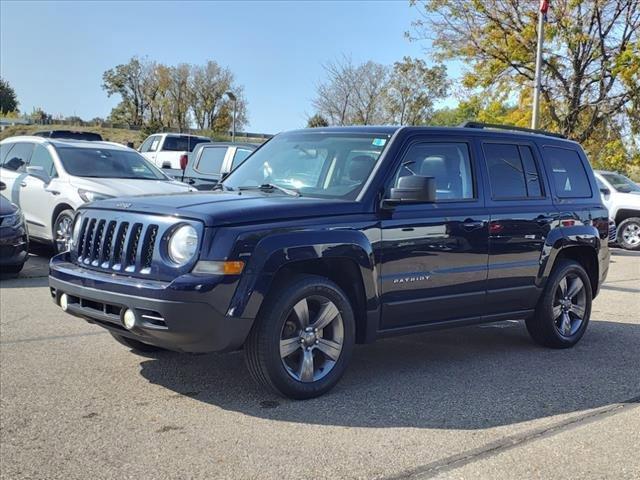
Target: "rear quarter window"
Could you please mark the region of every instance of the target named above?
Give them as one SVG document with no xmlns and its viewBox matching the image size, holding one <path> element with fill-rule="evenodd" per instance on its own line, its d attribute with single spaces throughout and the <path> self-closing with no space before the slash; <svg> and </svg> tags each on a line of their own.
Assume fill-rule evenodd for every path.
<svg viewBox="0 0 640 480">
<path fill-rule="evenodd" d="M 556 147 L 551 147 L 545 146 L 543 150 L 548 171 L 551 176 L 552 183 L 554 184 L 557 197 L 562 198 L 588 198 L 592 197 L 592 191 L 587 173 L 581 158 L 577 151 L 571 149 Z"/>
</svg>

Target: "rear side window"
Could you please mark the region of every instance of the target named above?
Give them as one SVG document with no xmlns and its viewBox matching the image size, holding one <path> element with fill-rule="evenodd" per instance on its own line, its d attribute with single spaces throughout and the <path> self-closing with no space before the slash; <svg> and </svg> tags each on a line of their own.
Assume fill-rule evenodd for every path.
<svg viewBox="0 0 640 480">
<path fill-rule="evenodd" d="M 588 177 L 581 159 L 577 151 L 569 149 L 554 147 L 544 147 L 545 159 L 549 168 L 556 191 L 556 195 L 560 198 L 591 198 L 592 192 Z"/>
<path fill-rule="evenodd" d="M 232 170 L 239 165 L 244 162 L 244 160 L 254 151 L 252 150 L 242 149 L 238 148 L 233 158 L 231 168 Z"/>
<path fill-rule="evenodd" d="M 33 144 L 29 143 L 16 143 L 6 155 L 3 162 L 2 167 L 8 170 L 21 172 L 25 171 L 25 165 L 29 162 L 33 148 Z"/>
<path fill-rule="evenodd" d="M 207 143 L 210 141 L 207 139 L 203 139 L 195 137 L 187 136 L 167 136 L 163 145 L 162 150 L 165 151 L 185 151 L 192 152 L 196 146 L 200 143 Z"/>
<path fill-rule="evenodd" d="M 528 198 L 539 198 L 543 196 L 543 192 L 537 167 L 530 147 L 521 145 L 492 143 L 485 143 L 484 148 L 493 199 Z"/>
<path fill-rule="evenodd" d="M 227 147 L 204 147 L 197 164 L 196 169 L 199 172 L 207 174 L 214 174 L 216 175 L 221 173 L 222 165 L 227 151 Z"/>
</svg>

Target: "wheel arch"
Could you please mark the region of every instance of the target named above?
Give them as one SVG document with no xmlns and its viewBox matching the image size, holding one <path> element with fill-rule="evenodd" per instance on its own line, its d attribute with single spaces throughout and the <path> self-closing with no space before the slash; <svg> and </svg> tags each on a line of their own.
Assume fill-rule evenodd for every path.
<svg viewBox="0 0 640 480">
<path fill-rule="evenodd" d="M 616 226 L 629 218 L 640 217 L 640 210 L 627 208 L 620 208 L 616 213 L 615 219 Z"/>
<path fill-rule="evenodd" d="M 278 291 L 279 286 L 295 275 L 304 274 L 318 275 L 329 279 L 338 285 L 348 297 L 352 305 L 356 320 L 356 341 L 360 343 L 372 341 L 375 337 L 379 320 L 379 299 L 376 278 L 376 271 L 371 244 L 362 232 L 354 230 L 319 231 L 292 232 L 266 237 L 256 247 L 251 260 L 247 265 L 247 272 L 242 278 L 231 303 L 234 315 L 246 318 L 257 318 L 266 298 Z"/>
</svg>

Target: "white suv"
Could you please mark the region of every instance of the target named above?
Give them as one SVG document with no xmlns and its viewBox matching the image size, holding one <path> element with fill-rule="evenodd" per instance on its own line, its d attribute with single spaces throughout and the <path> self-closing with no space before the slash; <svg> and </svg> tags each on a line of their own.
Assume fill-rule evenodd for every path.
<svg viewBox="0 0 640 480">
<path fill-rule="evenodd" d="M 187 164 L 189 156 L 198 144 L 211 142 L 211 138 L 185 134 L 173 133 L 160 133 L 149 136 L 141 145 L 139 149 L 140 153 L 146 158 L 160 168 L 179 169 L 184 169 Z"/>
<path fill-rule="evenodd" d="M 27 222 L 30 238 L 52 244 L 58 253 L 67 249 L 70 236 L 70 229 L 75 209 L 87 202 L 114 197 L 147 194 L 190 192 L 195 189 L 170 178 L 147 161 L 135 150 L 111 142 L 91 142 L 44 138 L 33 136 L 18 136 L 5 139 L 0 144 L 0 180 L 6 184 L 5 196 L 22 209 Z"/>
<path fill-rule="evenodd" d="M 614 220 L 617 226 L 617 241 L 623 248 L 631 250 L 640 250 L 640 187 L 630 179 L 618 173 L 606 171 L 594 171 L 600 189 L 603 202 L 608 209 L 610 218 Z"/>
</svg>

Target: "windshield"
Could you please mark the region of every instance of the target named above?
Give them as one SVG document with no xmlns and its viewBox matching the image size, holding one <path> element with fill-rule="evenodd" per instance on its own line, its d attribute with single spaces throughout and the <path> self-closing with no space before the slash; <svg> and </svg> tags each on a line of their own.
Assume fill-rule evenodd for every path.
<svg viewBox="0 0 640 480">
<path fill-rule="evenodd" d="M 257 150 L 243 163 L 234 170 L 224 182 L 224 186 L 236 189 L 272 184 L 287 189 L 295 190 L 304 196 L 349 199 L 355 199 L 363 187 L 390 137 L 386 134 L 328 133 L 305 131 L 278 135 Z"/>
<path fill-rule="evenodd" d="M 94 148 L 55 147 L 66 172 L 70 175 L 82 177 L 105 178 L 118 178 L 152 180 L 169 180 L 169 178 L 136 152 L 123 150 Z"/>
<path fill-rule="evenodd" d="M 630 179 L 620 174 L 614 173 L 601 173 L 602 177 L 604 177 L 615 190 L 622 193 L 640 192 L 640 187 Z"/>
</svg>

